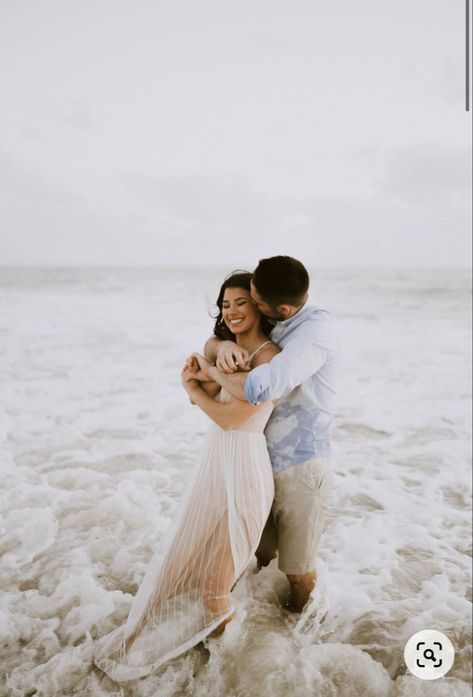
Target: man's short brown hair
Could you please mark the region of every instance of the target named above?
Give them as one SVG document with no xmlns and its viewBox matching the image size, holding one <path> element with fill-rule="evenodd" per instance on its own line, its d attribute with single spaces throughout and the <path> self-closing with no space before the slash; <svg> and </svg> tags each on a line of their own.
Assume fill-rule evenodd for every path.
<svg viewBox="0 0 473 697">
<path fill-rule="evenodd" d="M 252 276 L 252 282 L 264 301 L 273 306 L 288 304 L 298 307 L 302 305 L 306 298 L 309 286 L 309 276 L 307 270 L 301 262 L 289 256 L 276 256 L 260 260 Z"/>
</svg>

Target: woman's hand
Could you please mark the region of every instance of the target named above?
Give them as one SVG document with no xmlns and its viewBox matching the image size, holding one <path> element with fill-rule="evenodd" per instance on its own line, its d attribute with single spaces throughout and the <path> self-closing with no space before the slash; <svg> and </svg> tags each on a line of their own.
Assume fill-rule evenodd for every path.
<svg viewBox="0 0 473 697">
<path fill-rule="evenodd" d="M 209 370 L 211 367 L 211 365 L 204 356 L 198 353 L 194 353 L 187 359 L 186 364 L 190 370 L 192 370 L 196 379 L 202 382 L 208 382 L 212 380 L 209 374 Z"/>
<path fill-rule="evenodd" d="M 198 378 L 196 378 L 196 371 L 186 365 L 181 372 L 181 381 L 184 388 L 186 392 L 190 395 L 195 389 L 199 389 L 200 385 Z"/>
<path fill-rule="evenodd" d="M 227 340 L 221 342 L 217 354 L 216 363 L 216 367 L 224 373 L 232 373 L 241 370 L 249 370 L 248 361 L 250 355 L 248 351 L 232 341 Z"/>
</svg>

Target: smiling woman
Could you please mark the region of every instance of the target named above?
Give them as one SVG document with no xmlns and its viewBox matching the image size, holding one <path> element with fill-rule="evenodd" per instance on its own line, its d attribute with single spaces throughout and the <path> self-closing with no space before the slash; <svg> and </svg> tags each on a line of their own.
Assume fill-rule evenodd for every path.
<svg viewBox="0 0 473 697">
<path fill-rule="evenodd" d="M 206 383 L 199 367 L 191 363 L 182 370 L 182 383 L 193 404 L 197 404 L 214 423 L 208 435 L 193 482 L 166 544 L 164 555 L 156 554 L 151 561 L 132 605 L 126 623 L 97 641 L 94 663 L 113 679 L 119 682 L 146 676 L 171 659 L 185 652 L 207 637 L 220 635 L 235 613 L 230 592 L 255 552 L 272 505 L 274 486 L 271 464 L 263 431 L 274 407 L 271 401 L 255 405 L 233 398 L 224 389 L 216 391 Z M 251 299 L 249 288 L 251 274 L 243 271 L 226 278 L 219 293 L 216 329 L 221 335 L 234 338 L 249 354 L 248 367 L 268 361 L 279 351 L 263 331 L 264 320 Z"/>
</svg>

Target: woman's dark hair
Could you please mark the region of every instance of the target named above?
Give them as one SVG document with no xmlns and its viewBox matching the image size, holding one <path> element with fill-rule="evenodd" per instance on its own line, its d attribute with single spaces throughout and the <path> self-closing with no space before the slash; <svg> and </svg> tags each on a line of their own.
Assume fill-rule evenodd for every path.
<svg viewBox="0 0 473 697">
<path fill-rule="evenodd" d="M 276 256 L 260 260 L 252 276 L 253 283 L 263 300 L 274 307 L 280 304 L 287 304 L 299 306 L 304 303 L 309 286 L 309 276 L 307 270 L 301 262 L 289 256 Z"/>
<path fill-rule="evenodd" d="M 247 271 L 237 270 L 230 273 L 225 279 L 221 287 L 216 303 L 218 309 L 218 313 L 215 318 L 214 334 L 218 339 L 235 341 L 235 336 L 226 325 L 223 319 L 223 315 L 222 311 L 224 294 L 227 288 L 242 288 L 250 292 L 250 282 L 253 275 Z M 263 315 L 261 315 L 260 327 L 265 336 L 268 336 L 273 327 L 273 323 Z"/>
</svg>

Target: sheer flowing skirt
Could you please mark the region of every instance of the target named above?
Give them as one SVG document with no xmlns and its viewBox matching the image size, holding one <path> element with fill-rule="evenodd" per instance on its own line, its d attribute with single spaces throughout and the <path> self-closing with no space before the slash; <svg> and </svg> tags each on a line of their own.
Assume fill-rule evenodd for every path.
<svg viewBox="0 0 473 697">
<path fill-rule="evenodd" d="M 116 681 L 124 681 L 147 675 L 164 663 L 196 645 L 234 611 L 231 601 L 230 591 L 256 550 L 273 501 L 274 487 L 272 468 L 263 434 L 239 430 L 224 431 L 213 425 L 204 444 L 200 462 L 178 518 L 168 536 L 164 553 L 153 557 L 148 567 L 125 623 L 97 642 L 94 663 Z"/>
</svg>

